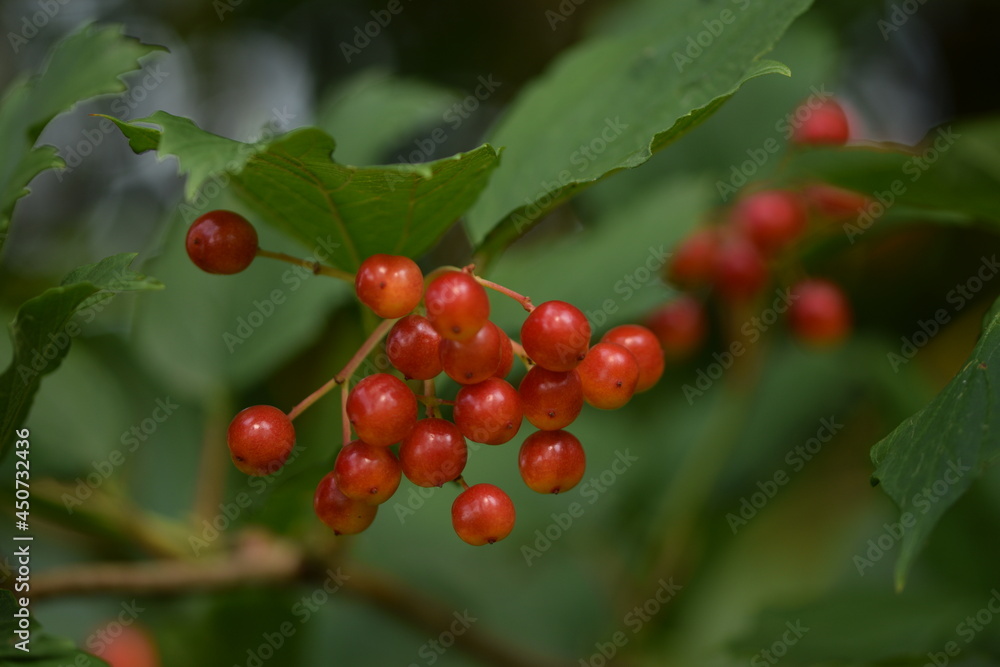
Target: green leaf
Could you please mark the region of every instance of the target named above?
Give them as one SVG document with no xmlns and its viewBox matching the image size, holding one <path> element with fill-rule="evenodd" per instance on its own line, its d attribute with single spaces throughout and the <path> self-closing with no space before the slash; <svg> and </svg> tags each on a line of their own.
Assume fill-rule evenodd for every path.
<svg viewBox="0 0 1000 667">
<path fill-rule="evenodd" d="M 90 322 L 103 308 L 103 301 L 120 292 L 163 288 L 162 283 L 128 269 L 136 254 L 119 254 L 73 271 L 59 287 L 51 288 L 22 304 L 10 326 L 13 349 L 12 360 L 0 380 L 0 459 L 14 438 L 16 428 L 23 423 L 42 377 L 56 370 L 68 352 L 72 339 L 83 331 L 80 323 L 73 318 L 78 312 L 85 323 Z"/>
<path fill-rule="evenodd" d="M 898 426 L 895 430 L 873 447 L 871 454 L 876 468 L 873 478 L 901 509 L 902 538 L 895 570 L 896 587 L 901 590 L 914 559 L 940 518 L 968 489 L 972 483 L 1000 454 L 1000 439 L 996 435 L 996 391 L 1000 384 L 1000 301 L 986 317 L 982 336 L 965 366 L 932 402 Z M 995 256 L 991 260 L 994 272 L 998 269 Z"/>
<path fill-rule="evenodd" d="M 366 257 L 376 253 L 391 253 L 416 257 L 429 250 L 457 218 L 475 201 L 498 163 L 499 152 L 487 144 L 469 152 L 428 163 L 365 167 L 344 166 L 332 160 L 335 142 L 327 133 L 315 128 L 302 128 L 263 144 L 248 144 L 224 138 L 199 129 L 192 121 L 160 111 L 137 122 L 154 123 L 161 128 L 156 146 L 159 156 L 174 155 L 179 159 L 181 172 L 187 175 L 186 194 L 192 201 L 203 187 L 230 185 L 236 194 L 276 227 L 312 248 L 321 240 L 331 236 L 336 243 L 327 262 L 343 270 L 354 271 Z M 135 149 L 151 148 L 154 136 L 148 128 L 113 119 Z"/>
<path fill-rule="evenodd" d="M 745 3 L 745 10 L 731 0 L 712 0 L 704 2 L 643 3 L 640 25 L 587 41 L 563 55 L 546 75 L 525 90 L 493 134 L 491 142 L 505 148 L 503 164 L 468 216 L 469 235 L 491 253 L 520 235 L 552 207 L 613 172 L 642 165 L 652 154 L 703 122 L 749 79 L 771 73 L 791 74 L 783 64 L 759 60 L 771 48 L 793 20 L 810 6 L 810 0 L 782 0 L 766 3 Z M 702 48 L 694 40 L 703 32 L 711 42 Z M 715 37 L 706 26 L 714 21 L 720 26 Z"/>
<path fill-rule="evenodd" d="M 19 620 L 13 615 L 22 609 L 12 592 L 0 589 L 0 636 L 4 637 L 0 645 L 0 665 L 21 664 L 29 664 L 33 667 L 62 667 L 66 665 L 73 665 L 81 667 L 109 667 L 106 662 L 77 649 L 72 641 L 45 633 L 34 618 L 29 618 L 30 641 L 25 645 L 26 651 L 17 648 L 17 644 L 24 640 L 14 632 L 19 629 Z"/>
<path fill-rule="evenodd" d="M 43 128 L 58 114 L 71 109 L 80 101 L 99 95 L 123 91 L 127 88 L 120 77 L 139 68 L 139 59 L 163 48 L 144 44 L 133 38 L 123 37 L 120 25 L 101 26 L 89 25 L 74 33 L 54 47 L 40 73 L 33 77 L 21 76 L 13 82 L 0 101 L 0 146 L 5 147 L 0 153 L 0 248 L 10 223 L 12 211 L 18 199 L 29 193 L 27 186 L 36 175 L 46 169 L 64 167 L 64 163 L 52 146 L 33 147 Z"/>
</svg>

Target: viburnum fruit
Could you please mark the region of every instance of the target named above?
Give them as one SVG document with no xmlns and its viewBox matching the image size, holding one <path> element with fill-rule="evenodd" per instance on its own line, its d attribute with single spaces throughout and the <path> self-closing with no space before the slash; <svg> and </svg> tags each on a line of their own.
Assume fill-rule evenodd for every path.
<svg viewBox="0 0 1000 667">
<path fill-rule="evenodd" d="M 236 415 L 229 425 L 227 433 L 227 442 L 233 462 L 240 471 L 248 475 L 261 476 L 274 473 L 283 466 L 294 446 L 296 437 L 294 427 L 288 416 L 276 407 L 265 405 L 257 405 L 245 409 Z"/>
<path fill-rule="evenodd" d="M 418 380 L 430 380 L 442 372 L 439 349 L 441 342 L 441 337 L 425 317 L 415 314 L 411 314 L 397 321 L 387 336 L 385 347 L 390 363 L 407 378 Z"/>
<path fill-rule="evenodd" d="M 748 239 L 735 235 L 728 238 L 721 244 L 716 253 L 713 270 L 713 284 L 721 296 L 732 301 L 745 300 L 757 294 L 764 286 L 767 280 L 767 268 L 759 251 Z"/>
<path fill-rule="evenodd" d="M 507 377 L 513 368 L 514 358 L 513 346 L 510 337 L 501 329 L 497 326 L 497 330 L 501 337 L 501 361 L 497 370 L 494 374 L 494 376 L 502 379 Z"/>
<path fill-rule="evenodd" d="M 428 418 L 419 421 L 410 433 L 402 442 L 399 449 L 399 459 L 403 473 L 411 482 L 422 487 L 438 487 L 447 482 L 455 480 L 464 470 L 467 460 L 467 445 L 462 433 L 455 424 L 440 418 Z"/>
<path fill-rule="evenodd" d="M 462 387 L 457 393 L 453 414 L 455 423 L 465 437 L 475 442 L 492 445 L 498 445 L 510 441 L 517 433 L 520 428 L 523 416 L 521 398 L 517 390 L 503 379 L 494 377 L 477 384 Z"/>
<path fill-rule="evenodd" d="M 650 389 L 658 382 L 664 371 L 665 364 L 663 351 L 655 335 L 648 328 L 638 325 L 628 324 L 616 327 L 608 331 L 602 338 L 602 342 L 616 343 L 630 351 L 634 356 L 639 368 L 639 375 L 635 393 L 641 393 Z"/>
<path fill-rule="evenodd" d="M 650 315 L 645 324 L 656 335 L 666 358 L 672 360 L 685 358 L 697 349 L 706 337 L 708 325 L 704 306 L 700 301 L 689 295 L 682 295 L 660 307 Z"/>
<path fill-rule="evenodd" d="M 555 430 L 564 428 L 574 421 L 582 409 L 584 399 L 582 385 L 579 374 L 576 369 L 566 372 L 557 372 L 548 370 L 540 366 L 533 366 L 520 382 L 519 390 L 524 416 L 537 428 L 544 430 Z"/>
<path fill-rule="evenodd" d="M 562 301 L 548 301 L 534 308 L 528 315 L 521 328 L 521 343 L 527 355 L 538 365 L 551 371 L 571 371 L 586 357 L 591 337 L 591 327 L 585 315 L 576 307 Z"/>
<path fill-rule="evenodd" d="M 583 477 L 586 465 L 584 450 L 578 439 L 567 431 L 557 430 L 553 431 L 538 431 L 527 437 L 520 448 L 518 461 L 520 473 L 527 486 L 538 493 L 553 494 L 564 492 L 574 488 Z"/>
<path fill-rule="evenodd" d="M 830 281 L 821 279 L 809 279 L 798 283 L 791 288 L 791 302 L 788 312 L 789 327 L 796 337 L 804 342 L 821 346 L 832 345 L 840 342 L 850 333 L 852 318 L 851 310 L 848 300 L 840 288 Z"/>
<path fill-rule="evenodd" d="M 243 271 L 253 262 L 258 250 L 258 236 L 252 224 L 242 215 L 226 210 L 214 210 L 200 216 L 190 225 L 186 238 L 186 246 L 187 254 L 196 266 L 209 273 L 216 274 L 233 274 Z"/>
<path fill-rule="evenodd" d="M 446 339 L 441 342 L 439 352 L 441 365 L 447 375 L 460 384 L 475 384 L 493 376 L 499 368 L 502 358 L 502 332 L 491 322 L 487 321 L 474 336 L 467 340 L 461 341 Z"/>
<path fill-rule="evenodd" d="M 805 102 L 796 109 L 795 116 L 800 124 L 795 128 L 792 139 L 794 143 L 802 145 L 844 145 L 850 137 L 850 127 L 847 115 L 841 105 L 831 97 L 817 101 Z"/>
<path fill-rule="evenodd" d="M 377 254 L 369 257 L 361 263 L 355 277 L 355 288 L 358 298 L 380 317 L 390 319 L 402 317 L 412 311 L 419 304 L 423 291 L 423 275 L 416 263 L 408 257 L 383 254 Z"/>
<path fill-rule="evenodd" d="M 585 400 L 596 408 L 612 410 L 617 409 L 625 405 L 631 398 L 635 392 L 639 377 L 639 365 L 634 355 L 627 349 L 615 343 L 601 342 L 592 347 L 584 360 L 576 369 L 579 374 Z"/>
<path fill-rule="evenodd" d="M 807 214 L 804 206 L 796 193 L 786 190 L 765 190 L 748 195 L 739 201 L 732 213 L 732 220 L 761 251 L 767 254 L 773 254 L 794 242 L 806 228 Z"/>
<path fill-rule="evenodd" d="M 349 421 L 354 427 L 360 439 L 371 445 L 388 446 L 401 441 L 413 427 L 417 419 L 417 401 L 414 394 L 404 382 L 396 377 L 385 373 L 377 373 L 364 378 L 351 390 L 347 400 L 346 411 Z"/>
<path fill-rule="evenodd" d="M 350 499 L 341 492 L 338 486 L 335 472 L 331 471 L 318 483 L 314 496 L 314 510 L 319 519 L 334 531 L 335 535 L 347 535 L 360 533 L 369 527 L 377 514 L 378 505 L 371 504 L 361 501 Z"/>
<path fill-rule="evenodd" d="M 454 529 L 459 537 L 468 544 L 478 546 L 494 543 L 507 537 L 513 529 L 515 521 L 515 509 L 510 497 L 498 487 L 487 483 L 481 483 L 472 486 L 462 492 L 454 501 L 452 507 L 452 520 Z"/>
<path fill-rule="evenodd" d="M 95 654 L 112 667 L 160 667 L 161 663 L 159 653 L 154 639 L 150 633 L 135 623 L 124 625 L 116 618 L 94 633 L 98 637 L 103 637 L 107 640 L 99 642 L 100 648 Z"/>
<path fill-rule="evenodd" d="M 709 284 L 714 276 L 715 256 L 718 246 L 718 235 L 714 229 L 704 228 L 695 231 L 679 243 L 669 261 L 665 278 L 679 287 L 694 288 Z"/>
<path fill-rule="evenodd" d="M 460 341 L 469 340 L 487 323 L 490 311 L 489 299 L 484 288 L 469 274 L 462 271 L 448 271 L 433 278 L 427 288 L 424 297 L 428 319 L 441 336 L 446 339 Z"/>
<path fill-rule="evenodd" d="M 334 467 L 338 488 L 346 497 L 371 504 L 381 504 L 390 498 L 398 487 L 401 480 L 401 466 L 390 448 L 371 445 L 363 441 L 357 440 L 344 446 L 338 455 Z"/>
</svg>

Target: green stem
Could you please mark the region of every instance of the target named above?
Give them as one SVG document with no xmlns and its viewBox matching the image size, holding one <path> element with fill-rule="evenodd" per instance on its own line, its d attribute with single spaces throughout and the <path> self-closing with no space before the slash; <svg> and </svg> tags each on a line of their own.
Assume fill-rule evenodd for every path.
<svg viewBox="0 0 1000 667">
<path fill-rule="evenodd" d="M 317 261 L 310 261 L 294 257 L 285 253 L 268 251 L 258 247 L 257 256 L 270 258 L 282 261 L 308 269 L 315 275 L 323 275 L 343 280 L 353 284 L 355 279 L 354 275 L 339 269 L 325 265 Z"/>
</svg>

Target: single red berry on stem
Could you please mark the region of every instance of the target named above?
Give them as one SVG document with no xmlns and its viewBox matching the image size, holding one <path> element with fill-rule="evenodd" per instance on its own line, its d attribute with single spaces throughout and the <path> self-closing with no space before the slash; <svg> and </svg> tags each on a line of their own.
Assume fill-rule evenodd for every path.
<svg viewBox="0 0 1000 667">
<path fill-rule="evenodd" d="M 523 416 L 521 396 L 507 381 L 494 377 L 477 384 L 462 387 L 457 393 L 453 415 L 455 423 L 465 437 L 475 442 L 492 445 L 504 444 L 512 439 L 517 433 L 522 423 Z"/>
<path fill-rule="evenodd" d="M 488 321 L 490 306 L 488 296 L 484 288 L 469 274 L 461 271 L 448 271 L 434 278 L 427 287 L 424 297 L 428 319 L 442 337 L 450 340 L 463 341 L 471 339 Z"/>
<path fill-rule="evenodd" d="M 240 471 L 248 475 L 261 476 L 272 474 L 283 466 L 294 446 L 296 437 L 294 427 L 287 415 L 276 407 L 265 405 L 257 405 L 245 409 L 236 415 L 229 425 L 227 433 L 227 442 L 233 462 Z"/>
<path fill-rule="evenodd" d="M 807 214 L 804 206 L 797 193 L 785 190 L 764 190 L 746 196 L 738 202 L 732 213 L 732 220 L 763 253 L 773 254 L 790 245 L 801 236 L 807 225 Z"/>
<path fill-rule="evenodd" d="M 633 323 L 616 327 L 608 331 L 602 338 L 602 342 L 615 343 L 627 349 L 634 355 L 639 367 L 639 377 L 634 393 L 641 393 L 650 389 L 658 382 L 664 371 L 665 364 L 663 351 L 655 335 L 647 328 Z"/>
<path fill-rule="evenodd" d="M 709 284 L 712 280 L 716 253 L 719 244 L 717 232 L 713 229 L 705 228 L 695 231 L 679 243 L 675 249 L 668 263 L 665 278 L 674 285 L 685 288 L 694 288 Z"/>
<path fill-rule="evenodd" d="M 186 246 L 187 254 L 196 266 L 209 273 L 216 274 L 233 274 L 241 272 L 251 264 L 258 251 L 258 238 L 255 228 L 245 217 L 234 212 L 225 210 L 216 210 L 201 215 L 191 224 L 186 237 Z"/>
<path fill-rule="evenodd" d="M 674 360 L 685 358 L 698 349 L 707 335 L 708 324 L 704 306 L 699 300 L 687 295 L 683 295 L 665 304 L 652 313 L 645 324 L 656 335 L 667 359 Z"/>
<path fill-rule="evenodd" d="M 520 473 L 527 486 L 538 493 L 555 494 L 568 491 L 576 486 L 583 477 L 586 466 L 585 453 L 579 440 L 569 432 L 561 430 L 553 431 L 537 431 L 524 440 L 520 449 L 518 462 Z"/>
<path fill-rule="evenodd" d="M 379 506 L 361 501 L 350 499 L 341 492 L 338 486 L 335 472 L 331 471 L 318 483 L 314 496 L 314 510 L 319 519 L 334 531 L 335 535 L 347 535 L 360 533 L 369 527 L 374 520 Z"/>
<path fill-rule="evenodd" d="M 401 480 L 401 466 L 390 448 L 372 445 L 360 440 L 356 440 L 344 446 L 338 455 L 334 466 L 338 487 L 343 494 L 349 498 L 375 505 L 383 503 L 394 494 Z"/>
<path fill-rule="evenodd" d="M 478 546 L 494 543 L 507 537 L 513 529 L 515 521 L 515 509 L 510 497 L 498 487 L 487 483 L 480 483 L 472 486 L 462 492 L 455 500 L 452 507 L 452 520 L 454 529 L 459 537 L 468 544 Z"/>
<path fill-rule="evenodd" d="M 804 342 L 818 346 L 830 346 L 842 342 L 850 332 L 852 324 L 852 314 L 849 302 L 843 291 L 834 283 L 821 279 L 808 279 L 793 286 L 790 293 L 792 299 L 788 312 L 789 326 L 794 335 Z"/>
<path fill-rule="evenodd" d="M 713 284 L 721 296 L 730 301 L 743 301 L 756 295 L 765 285 L 768 276 L 767 267 L 762 256 L 752 242 L 739 236 L 735 236 L 726 240 L 720 247 L 717 253 L 713 270 Z"/>
<path fill-rule="evenodd" d="M 548 370 L 563 372 L 573 370 L 585 357 L 589 347 L 591 335 L 591 326 L 585 315 L 576 307 L 562 301 L 548 301 L 538 306 L 528 314 L 521 328 L 521 343 L 527 355 L 538 365 Z"/>
<path fill-rule="evenodd" d="M 460 384 L 475 384 L 493 376 L 497 371 L 502 359 L 502 334 L 492 322 L 487 321 L 473 337 L 464 341 L 458 341 L 446 339 L 441 342 L 439 352 L 441 365 L 447 375 Z"/>
<path fill-rule="evenodd" d="M 349 420 L 354 427 L 360 439 L 371 445 L 388 446 L 401 441 L 409 432 L 416 422 L 418 409 L 416 397 L 406 384 L 397 377 L 384 373 L 378 373 L 363 378 L 349 393 L 346 408 Z"/>
<path fill-rule="evenodd" d="M 388 319 L 399 318 L 409 313 L 419 304 L 423 291 L 423 275 L 417 264 L 411 258 L 396 255 L 376 254 L 363 261 L 355 277 L 355 288 L 358 298 L 380 317 Z"/>
<path fill-rule="evenodd" d="M 615 343 L 601 342 L 592 347 L 584 360 L 576 369 L 580 376 L 583 394 L 586 401 L 597 408 L 611 410 L 624 406 L 634 394 L 639 378 L 640 369 L 635 356 L 627 349 Z"/>
<path fill-rule="evenodd" d="M 846 113 L 841 105 L 835 100 L 830 98 L 806 101 L 795 110 L 795 120 L 798 124 L 795 128 L 792 139 L 794 143 L 801 145 L 845 145 L 850 137 L 850 124 Z"/>
<path fill-rule="evenodd" d="M 399 458 L 403 473 L 412 483 L 422 487 L 438 487 L 447 482 L 455 480 L 463 471 L 467 462 L 467 445 L 462 433 L 456 425 L 443 419 L 435 418 L 428 418 L 418 421 L 411 433 L 400 443 Z"/>
<path fill-rule="evenodd" d="M 425 380 L 434 379 L 442 370 L 439 353 L 441 338 L 427 318 L 416 314 L 411 314 L 399 320 L 391 329 L 386 339 L 385 347 L 390 363 L 408 379 Z"/>
<path fill-rule="evenodd" d="M 564 428 L 574 421 L 582 409 L 584 398 L 580 376 L 576 369 L 566 372 L 557 372 L 548 370 L 539 366 L 533 366 L 522 380 L 519 387 L 519 393 L 525 418 L 537 428 L 544 430 L 556 430 Z"/>
</svg>

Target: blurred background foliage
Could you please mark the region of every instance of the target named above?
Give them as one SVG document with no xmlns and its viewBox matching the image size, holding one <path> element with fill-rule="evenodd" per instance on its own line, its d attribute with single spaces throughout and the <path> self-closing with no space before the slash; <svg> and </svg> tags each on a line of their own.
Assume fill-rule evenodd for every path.
<svg viewBox="0 0 1000 667">
<path fill-rule="evenodd" d="M 555 664 L 600 664 L 599 649 L 621 630 L 629 641 L 616 657 L 621 664 L 704 665 L 772 664 L 762 657 L 796 621 L 810 630 L 781 656 L 782 665 L 923 665 L 950 640 L 962 646 L 950 664 L 995 665 L 1000 654 L 1000 620 L 984 626 L 967 645 L 957 626 L 986 605 L 999 583 L 1000 476 L 989 470 L 939 524 L 900 594 L 894 590 L 892 546 L 860 574 L 856 562 L 899 516 L 889 497 L 870 485 L 870 447 L 939 392 L 966 360 L 1000 284 L 990 282 L 913 360 L 894 371 L 885 358 L 1000 246 L 984 224 L 939 225 L 914 213 L 913 225 L 869 233 L 855 246 L 833 244 L 806 257 L 807 267 L 844 284 L 857 314 L 856 333 L 841 349 L 821 353 L 801 348 L 777 325 L 739 366 L 690 404 L 682 391 L 732 338 L 719 326 L 699 357 L 671 365 L 659 386 L 616 413 L 586 409 L 572 430 L 587 447 L 589 472 L 598 477 L 626 450 L 638 459 L 594 500 L 580 489 L 553 498 L 536 496 L 518 479 L 514 443 L 471 451 L 467 479 L 495 482 L 511 494 L 519 513 L 512 537 L 488 549 L 470 549 L 451 531 L 449 487 L 422 498 L 406 479 L 368 532 L 334 546 L 348 575 L 354 565 L 478 618 L 473 628 L 530 657 Z M 313 487 L 332 465 L 341 429 L 334 399 L 321 403 L 296 422 L 302 453 L 275 479 L 259 487 L 229 468 L 221 434 L 236 409 L 256 403 L 290 406 L 340 368 L 362 338 L 362 316 L 348 286 L 321 278 L 282 283 L 285 266 L 262 263 L 238 276 L 219 278 L 195 271 L 184 254 L 177 162 L 134 156 L 115 131 L 100 138 L 76 168 L 41 174 L 17 209 L 0 268 L 0 316 L 8 322 L 19 304 L 76 267 L 117 252 L 141 251 L 138 268 L 167 284 L 164 292 L 117 297 L 77 341 L 60 371 L 45 379 L 30 418 L 33 477 L 53 500 L 49 522 L 37 529 L 35 572 L 70 564 L 143 557 L 143 542 L 116 527 L 84 524 L 82 516 L 110 499 L 124 514 L 150 512 L 204 536 L 202 521 L 245 492 L 253 502 L 207 551 L 218 550 L 254 525 L 310 545 L 331 541 L 310 511 Z M 160 109 L 192 118 L 203 128 L 241 141 L 315 124 L 336 137 L 342 163 L 371 164 L 435 159 L 476 147 L 520 89 L 570 45 L 620 25 L 621 3 L 586 0 L 552 30 L 545 14 L 559 3 L 535 0 L 498 4 L 403 1 L 405 10 L 348 63 L 339 48 L 384 2 L 181 1 L 167 3 L 72 0 L 25 46 L 0 60 L 0 86 L 39 65 L 49 46 L 84 21 L 124 22 L 127 33 L 170 49 L 146 64 L 163 70 L 162 82 L 145 91 L 136 73 L 126 94 L 88 102 L 50 124 L 40 138 L 64 155 L 97 125 L 88 112 L 137 119 Z M 922 4 L 901 29 L 886 34 L 878 27 L 898 3 L 819 0 L 769 55 L 794 73 L 752 80 L 710 120 L 636 170 L 619 173 L 558 210 L 496 262 L 489 277 L 537 300 L 568 299 L 593 316 L 599 330 L 643 316 L 672 292 L 656 279 L 625 295 L 615 287 L 656 249 L 670 247 L 721 203 L 715 183 L 769 138 L 786 141 L 775 125 L 816 87 L 834 93 L 854 110 L 859 139 L 914 144 L 939 124 L 996 116 L 1000 93 L 990 80 L 1000 5 L 972 0 Z M 339 593 L 301 624 L 293 606 L 315 588 L 304 585 L 136 598 L 168 665 L 245 665 L 266 635 L 291 619 L 297 631 L 276 653 L 272 665 L 430 664 L 427 628 L 372 596 Z M 82 643 L 133 596 L 110 595 L 39 601 L 33 612 L 48 630 Z M 71 519 L 57 500 L 124 444 L 134 425 L 144 436 Z M 286 285 L 289 299 L 232 353 L 222 341 L 277 286 Z M 781 469 L 791 480 L 734 535 L 727 517 Z M 786 454 L 816 435 L 825 419 L 844 425 L 800 471 L 791 469 Z M 420 262 L 426 268 L 467 259 L 469 244 L 458 229 Z M 455 128 L 448 111 L 490 75 L 502 84 Z M 662 579 L 684 587 L 636 629 L 627 614 L 655 595 Z M 36 3 L 9 1 L 0 6 L 1 34 L 17 30 Z M 443 665 L 487 664 L 497 656 L 455 648 L 433 659 Z M 522 316 L 515 305 L 496 299 L 496 321 L 513 334 Z M 262 246 L 301 255 L 302 247 L 262 227 Z M 173 415 L 144 432 L 159 399 L 176 403 Z M 586 509 L 565 531 L 550 528 L 574 501 Z M 421 148 L 437 127 L 447 136 L 429 152 Z M 604 321 L 597 315 L 608 298 L 620 308 Z M 544 551 L 537 531 L 559 534 Z M 211 483 L 214 469 L 226 477 L 222 489 Z M 0 358 L 8 358 L 9 340 L 0 336 Z M 223 195 L 212 207 L 238 206 Z M 10 456 L 0 479 L 13 479 Z M 539 551 L 527 564 L 523 545 Z"/>
</svg>

